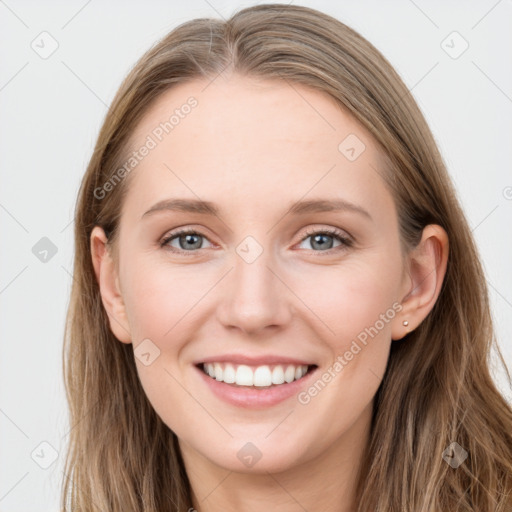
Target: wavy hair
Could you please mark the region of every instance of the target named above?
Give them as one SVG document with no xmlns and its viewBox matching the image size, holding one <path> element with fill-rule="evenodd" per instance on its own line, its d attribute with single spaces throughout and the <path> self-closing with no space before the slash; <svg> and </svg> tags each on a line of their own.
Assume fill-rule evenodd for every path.
<svg viewBox="0 0 512 512">
<path fill-rule="evenodd" d="M 370 132 L 388 163 L 382 174 L 394 198 L 399 218 L 400 236 L 404 249 L 413 249 L 420 239 L 423 227 L 431 223 L 441 225 L 449 236 L 450 252 L 443 286 L 435 306 L 423 322 L 403 339 L 392 343 L 387 369 L 375 398 L 370 439 L 358 479 L 357 512 L 487 512 L 512 511 L 512 409 L 494 384 L 490 369 L 493 346 L 510 381 L 510 376 L 495 338 L 485 277 L 475 243 L 432 133 L 408 89 L 387 59 L 369 42 L 345 24 L 312 8 L 268 3 L 240 10 L 226 21 L 202 18 L 186 22 L 174 29 L 143 55 L 122 83 L 105 118 L 79 191 L 76 207 L 74 277 L 67 317 L 63 350 L 63 369 L 71 425 L 61 500 L 62 510 L 133 512 L 187 511 L 192 505 L 190 486 L 175 435 L 161 420 L 148 401 L 138 377 L 131 345 L 118 342 L 110 329 L 91 260 L 90 234 L 95 225 L 102 226 L 109 235 L 109 243 L 115 250 L 120 214 L 127 187 L 126 178 L 101 200 L 94 192 L 110 180 L 125 160 L 132 134 L 149 107 L 162 93 L 177 84 L 201 78 L 213 79 L 221 72 L 299 83 L 329 95 Z M 469 453 L 467 458 L 456 470 L 443 460 L 443 452 L 455 441 Z"/>
</svg>

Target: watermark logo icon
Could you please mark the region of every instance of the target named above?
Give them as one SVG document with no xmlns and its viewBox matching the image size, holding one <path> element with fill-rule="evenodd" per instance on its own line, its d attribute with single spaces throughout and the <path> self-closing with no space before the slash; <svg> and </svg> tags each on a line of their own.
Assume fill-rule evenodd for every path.
<svg viewBox="0 0 512 512">
<path fill-rule="evenodd" d="M 41 58 L 45 60 L 49 58 L 58 48 L 59 44 L 55 38 L 51 34 L 46 31 L 42 31 L 31 43 L 31 47 L 39 56 Z"/>
<path fill-rule="evenodd" d="M 146 338 L 135 348 L 134 353 L 137 358 L 146 366 L 151 365 L 160 355 L 160 350 L 157 345 L 150 340 Z"/>
<path fill-rule="evenodd" d="M 247 263 L 250 264 L 254 262 L 263 252 L 263 247 L 259 244 L 255 238 L 249 235 L 237 246 L 236 251 L 239 256 Z"/>
<path fill-rule="evenodd" d="M 338 148 L 339 152 L 343 155 L 350 161 L 353 162 L 365 151 L 366 147 L 362 140 L 354 134 L 350 134 L 339 144 Z"/>
<path fill-rule="evenodd" d="M 457 59 L 469 48 L 469 44 L 465 38 L 457 31 L 452 31 L 441 43 L 441 48 L 453 59 Z"/>
<path fill-rule="evenodd" d="M 48 469 L 55 461 L 58 457 L 58 452 L 51 444 L 46 441 L 42 441 L 31 453 L 31 458 L 43 469 Z"/>
<path fill-rule="evenodd" d="M 57 247 L 48 237 L 42 237 L 32 248 L 32 252 L 42 263 L 46 263 L 52 259 L 54 255 L 59 251 Z"/>
<path fill-rule="evenodd" d="M 442 455 L 443 459 L 453 468 L 457 468 L 465 461 L 468 456 L 468 452 L 461 447 L 457 442 L 452 442 L 444 451 Z"/>
<path fill-rule="evenodd" d="M 261 459 L 262 455 L 261 451 L 251 442 L 247 442 L 237 453 L 237 458 L 247 467 L 251 468 Z"/>
</svg>

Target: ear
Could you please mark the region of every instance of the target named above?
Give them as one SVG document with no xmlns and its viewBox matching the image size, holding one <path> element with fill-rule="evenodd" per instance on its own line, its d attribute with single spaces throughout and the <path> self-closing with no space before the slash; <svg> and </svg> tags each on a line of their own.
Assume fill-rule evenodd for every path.
<svg viewBox="0 0 512 512">
<path fill-rule="evenodd" d="M 403 298 L 401 302 L 402 309 L 396 317 L 392 329 L 392 340 L 400 340 L 409 332 L 417 328 L 433 308 L 439 295 L 446 272 L 449 248 L 449 241 L 446 231 L 439 225 L 431 224 L 424 228 L 420 242 L 407 256 L 405 273 L 401 292 Z M 403 321 L 409 322 L 405 327 Z"/>
<path fill-rule="evenodd" d="M 91 253 L 94 269 L 99 286 L 103 304 L 109 318 L 111 330 L 117 339 L 124 343 L 132 343 L 131 336 L 124 303 L 119 285 L 119 280 L 116 267 L 110 251 L 104 231 L 101 227 L 95 226 L 92 231 L 90 239 L 91 245 Z"/>
</svg>

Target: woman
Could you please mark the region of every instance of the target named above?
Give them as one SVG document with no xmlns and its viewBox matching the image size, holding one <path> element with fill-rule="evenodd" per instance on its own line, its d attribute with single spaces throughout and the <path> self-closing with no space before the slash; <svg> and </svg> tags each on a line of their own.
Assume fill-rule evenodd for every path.
<svg viewBox="0 0 512 512">
<path fill-rule="evenodd" d="M 65 375 L 72 426 L 62 501 L 65 510 L 157 511 L 214 510 L 405 511 L 512 511 L 512 411 L 492 381 L 487 360 L 494 338 L 485 279 L 471 233 L 429 128 L 409 92 L 389 63 L 371 44 L 343 23 L 310 8 L 267 4 L 244 9 L 225 22 L 201 18 L 179 26 L 142 57 L 121 86 L 106 117 L 80 190 L 76 211 L 75 268 L 65 348 Z"/>
</svg>

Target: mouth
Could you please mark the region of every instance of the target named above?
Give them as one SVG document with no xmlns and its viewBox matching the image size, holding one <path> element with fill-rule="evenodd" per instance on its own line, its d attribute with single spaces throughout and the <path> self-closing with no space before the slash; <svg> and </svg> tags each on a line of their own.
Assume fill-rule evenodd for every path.
<svg viewBox="0 0 512 512">
<path fill-rule="evenodd" d="M 237 388 L 266 389 L 280 387 L 302 379 L 307 375 L 311 374 L 317 367 L 317 365 L 279 364 L 254 366 L 243 364 L 235 364 L 220 362 L 197 363 L 196 367 L 212 379 Z"/>
</svg>

